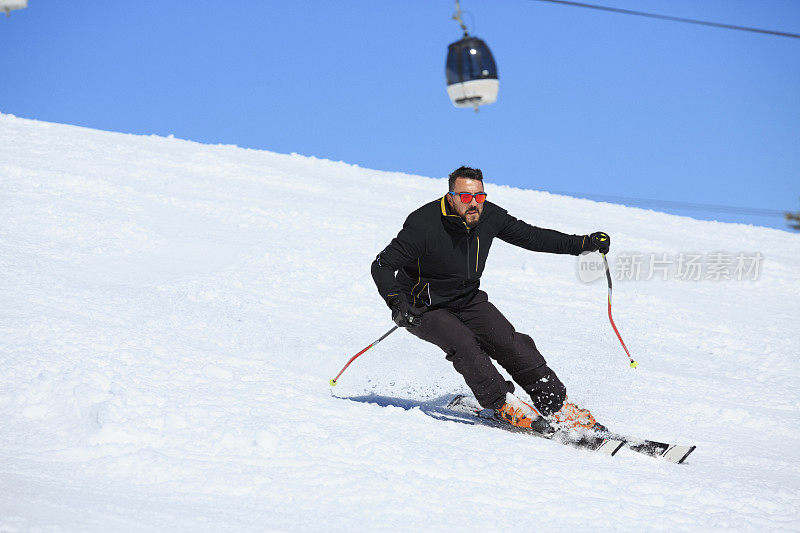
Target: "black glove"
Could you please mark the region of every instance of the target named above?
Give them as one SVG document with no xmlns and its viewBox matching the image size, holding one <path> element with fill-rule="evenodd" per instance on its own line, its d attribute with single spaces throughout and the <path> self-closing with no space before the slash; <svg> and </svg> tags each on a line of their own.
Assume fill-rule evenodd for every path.
<svg viewBox="0 0 800 533">
<path fill-rule="evenodd" d="M 393 296 L 387 302 L 392 312 L 392 319 L 398 326 L 406 328 L 420 326 L 422 318 L 418 314 L 414 314 L 415 309 L 413 309 L 405 298 L 400 296 Z"/>
<path fill-rule="evenodd" d="M 607 254 L 610 247 L 610 236 L 603 232 L 596 232 L 585 236 L 582 245 L 582 251 L 598 251 L 603 254 Z"/>
</svg>

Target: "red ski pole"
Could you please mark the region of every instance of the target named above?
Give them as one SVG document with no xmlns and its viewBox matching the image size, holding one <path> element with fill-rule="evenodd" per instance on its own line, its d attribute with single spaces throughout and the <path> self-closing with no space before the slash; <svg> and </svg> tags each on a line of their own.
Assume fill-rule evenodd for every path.
<svg viewBox="0 0 800 533">
<path fill-rule="evenodd" d="M 382 336 L 380 338 L 369 345 L 352 357 L 341 370 L 337 376 L 329 381 L 330 386 L 336 386 L 338 378 L 339 378 L 353 361 L 372 347 L 380 342 L 390 334 L 396 330 L 400 326 L 394 326 Z"/>
<path fill-rule="evenodd" d="M 600 253 L 603 258 L 608 285 L 608 317 L 613 329 L 617 336 L 630 361 L 630 367 L 635 368 L 638 366 L 638 362 L 634 361 L 623 341 L 613 320 L 611 312 L 612 288 L 612 281 L 609 266 L 605 254 Z"/>
</svg>

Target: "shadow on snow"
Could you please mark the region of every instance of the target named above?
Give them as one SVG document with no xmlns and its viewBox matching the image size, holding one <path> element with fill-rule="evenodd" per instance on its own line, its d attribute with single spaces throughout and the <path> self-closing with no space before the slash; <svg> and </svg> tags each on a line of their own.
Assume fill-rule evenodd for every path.
<svg viewBox="0 0 800 533">
<path fill-rule="evenodd" d="M 473 415 L 456 412 L 447 408 L 448 404 L 452 401 L 455 395 L 451 394 L 441 396 L 431 400 L 425 401 L 414 399 L 399 398 L 372 394 L 357 396 L 342 397 L 331 393 L 334 398 L 368 404 L 372 404 L 384 407 L 397 407 L 407 410 L 418 409 L 425 414 L 437 420 L 451 421 L 471 425 L 484 425 Z"/>
</svg>

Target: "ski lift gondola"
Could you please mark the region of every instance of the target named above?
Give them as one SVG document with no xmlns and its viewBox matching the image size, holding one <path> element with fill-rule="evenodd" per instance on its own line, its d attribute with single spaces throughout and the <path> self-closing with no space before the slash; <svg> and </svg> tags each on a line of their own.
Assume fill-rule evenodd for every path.
<svg viewBox="0 0 800 533">
<path fill-rule="evenodd" d="M 9 17 L 12 10 L 27 8 L 27 0 L 0 0 L 0 12 L 4 12 Z"/>
<path fill-rule="evenodd" d="M 461 17 L 460 1 L 456 0 L 456 11 L 453 18 L 459 22 L 464 33 L 461 39 L 449 45 L 446 66 L 447 92 L 454 105 L 459 108 L 473 107 L 477 113 L 479 106 L 490 104 L 496 101 L 499 88 L 499 82 L 496 64 L 489 48 L 483 40 L 469 35 Z"/>
</svg>

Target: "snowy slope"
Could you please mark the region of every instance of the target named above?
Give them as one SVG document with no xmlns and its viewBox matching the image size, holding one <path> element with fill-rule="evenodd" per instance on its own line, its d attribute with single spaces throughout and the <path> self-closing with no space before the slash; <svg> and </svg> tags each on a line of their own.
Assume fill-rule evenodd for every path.
<svg viewBox="0 0 800 533">
<path fill-rule="evenodd" d="M 424 413 L 466 387 L 438 350 L 400 330 L 354 363 L 331 394 L 328 383 L 348 358 L 392 326 L 369 274 L 369 263 L 398 230 L 408 212 L 446 191 L 445 180 L 374 171 L 331 161 L 155 137 L 125 135 L 0 116 L 0 495 L 0 531 L 290 530 L 302 531 L 635 530 L 800 530 L 800 362 L 800 235 L 758 227 L 710 222 L 487 184 L 490 199 L 531 223 L 576 234 L 603 229 L 613 235 L 612 260 L 623 252 L 761 252 L 765 258 L 758 281 L 617 281 L 613 315 L 640 368 L 632 371 L 606 319 L 606 284 L 579 282 L 575 257 L 529 253 L 497 241 L 482 282 L 491 299 L 521 331 L 530 332 L 573 398 L 617 431 L 699 446 L 686 465 L 677 466 L 624 451 L 613 459 L 506 432 L 436 420 Z"/>
</svg>

